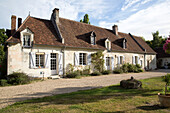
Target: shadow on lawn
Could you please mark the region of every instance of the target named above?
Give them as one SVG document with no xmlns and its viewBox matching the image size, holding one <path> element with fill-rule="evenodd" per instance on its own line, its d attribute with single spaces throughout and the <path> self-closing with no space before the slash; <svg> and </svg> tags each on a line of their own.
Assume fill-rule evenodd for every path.
<svg viewBox="0 0 170 113">
<path fill-rule="evenodd" d="M 55 90 L 48 93 L 54 93 L 55 95 L 55 92 L 68 91 L 68 93 L 64 94 L 60 94 L 52 96 L 49 96 L 41 98 L 34 99 L 28 100 L 21 102 L 16 103 L 15 105 L 19 104 L 40 103 L 46 103 L 41 105 L 43 106 L 45 105 L 56 104 L 61 104 L 65 105 L 72 104 L 86 103 L 95 102 L 102 100 L 111 98 L 116 99 L 123 99 L 121 100 L 133 98 L 135 96 L 139 96 L 137 95 L 144 96 L 150 96 L 158 94 L 154 92 L 160 91 L 161 90 L 138 89 L 124 89 L 120 87 L 118 86 L 120 85 L 113 86 L 102 88 L 98 88 L 91 90 L 86 90 L 83 89 L 91 89 L 95 87 L 72 87 L 62 88 L 58 88 Z M 69 89 L 73 89 L 77 90 L 77 89 L 85 91 L 81 91 L 69 93 Z M 27 96 L 32 96 L 41 95 L 44 93 L 40 92 L 42 93 L 37 93 Z"/>
<path fill-rule="evenodd" d="M 148 111 L 153 110 L 154 110 L 166 109 L 166 107 L 161 107 L 161 106 L 157 104 L 158 105 L 154 105 L 142 106 L 137 107 L 137 109 L 140 109 Z"/>
</svg>

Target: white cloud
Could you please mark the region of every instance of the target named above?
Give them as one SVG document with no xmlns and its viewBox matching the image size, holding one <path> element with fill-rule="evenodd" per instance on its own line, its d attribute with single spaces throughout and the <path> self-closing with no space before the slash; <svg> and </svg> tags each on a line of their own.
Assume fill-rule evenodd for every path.
<svg viewBox="0 0 170 113">
<path fill-rule="evenodd" d="M 125 3 L 121 9 L 123 11 L 127 9 L 138 2 L 142 0 L 125 0 Z"/>
<path fill-rule="evenodd" d="M 150 33 L 157 31 L 155 30 L 159 30 L 160 34 L 160 35 L 167 36 L 169 35 L 170 29 L 170 1 L 167 0 L 162 3 L 157 4 L 153 5 L 146 9 L 144 9 L 140 11 L 135 14 L 134 14 L 126 19 L 121 21 L 120 23 L 116 23 L 119 27 L 119 31 L 126 32 L 130 32 L 135 35 L 140 36 L 144 36 L 145 39 L 150 40 L 152 39 L 152 34 Z M 111 26 L 115 23 L 100 22 L 99 25 L 103 27 L 111 28 Z"/>
</svg>

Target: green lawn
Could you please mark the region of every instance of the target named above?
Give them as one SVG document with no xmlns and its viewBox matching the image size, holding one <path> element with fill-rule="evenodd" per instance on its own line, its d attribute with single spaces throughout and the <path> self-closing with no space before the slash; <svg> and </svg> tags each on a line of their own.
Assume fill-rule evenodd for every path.
<svg viewBox="0 0 170 113">
<path fill-rule="evenodd" d="M 29 113 L 40 112 L 50 113 L 59 112 L 72 113 L 103 112 L 155 112 L 170 112 L 170 108 L 165 108 L 159 107 L 159 104 L 157 94 L 158 92 L 162 92 L 162 89 L 165 83 L 163 82 L 162 82 L 161 78 L 150 78 L 152 79 L 148 79 L 142 80 L 143 85 L 143 89 L 123 89 L 118 86 L 120 85 L 115 85 L 107 87 L 89 90 L 81 91 L 65 94 L 63 94 L 47 97 L 37 99 L 27 100 L 22 102 L 18 102 L 13 105 L 12 105 L 0 110 L 0 113 L 21 113 L 25 112 Z"/>
</svg>

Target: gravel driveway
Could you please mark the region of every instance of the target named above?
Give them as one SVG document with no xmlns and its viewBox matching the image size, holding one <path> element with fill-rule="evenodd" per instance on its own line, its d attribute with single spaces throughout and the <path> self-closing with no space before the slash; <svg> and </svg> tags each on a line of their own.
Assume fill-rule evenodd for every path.
<svg viewBox="0 0 170 113">
<path fill-rule="evenodd" d="M 73 92 L 80 90 L 83 90 L 95 88 L 107 86 L 115 84 L 118 84 L 121 80 L 130 78 L 132 76 L 136 79 L 142 79 L 160 76 L 167 74 L 165 73 L 170 73 L 170 70 L 158 70 L 154 71 L 141 73 L 137 73 L 119 74 L 113 74 L 100 76 L 86 77 L 79 79 L 63 79 L 47 80 L 40 82 L 36 82 L 31 84 L 14 86 L 4 87 L 0 87 L 0 109 L 7 106 L 19 101 L 25 100 L 27 99 L 36 98 L 53 95 L 58 94 Z"/>
</svg>

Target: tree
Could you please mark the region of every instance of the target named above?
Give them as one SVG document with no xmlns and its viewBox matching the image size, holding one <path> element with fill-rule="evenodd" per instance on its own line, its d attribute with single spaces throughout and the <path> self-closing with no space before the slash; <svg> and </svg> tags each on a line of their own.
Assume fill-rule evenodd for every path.
<svg viewBox="0 0 170 113">
<path fill-rule="evenodd" d="M 157 47 L 163 47 L 163 45 L 165 42 L 167 38 L 162 38 L 162 36 L 159 36 L 159 31 L 154 32 L 152 33 L 153 37 L 153 40 L 149 41 L 149 40 L 145 42 L 152 48 L 155 49 Z"/>
<path fill-rule="evenodd" d="M 94 66 L 94 69 L 99 70 L 97 71 L 101 72 L 103 71 L 104 63 L 104 58 L 103 60 L 104 55 L 103 55 L 102 51 L 98 51 L 98 52 L 91 55 L 92 60 L 91 61 Z"/>
<path fill-rule="evenodd" d="M 8 38 L 5 34 L 5 29 L 0 29 L 0 45 L 4 45 L 7 38 Z"/>
<path fill-rule="evenodd" d="M 90 24 L 89 19 L 89 18 L 88 14 L 85 14 L 84 17 L 83 21 L 81 18 L 80 22 Z"/>
</svg>

